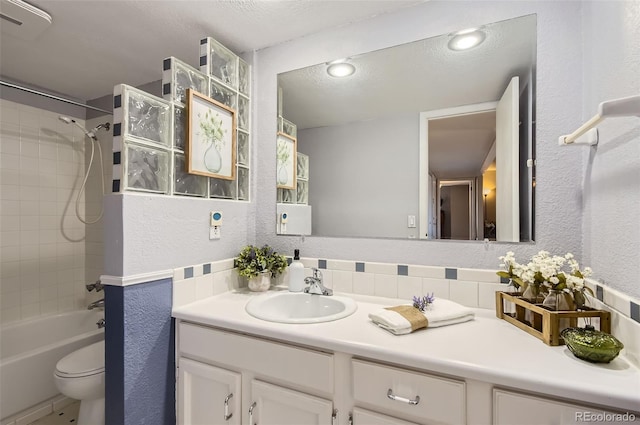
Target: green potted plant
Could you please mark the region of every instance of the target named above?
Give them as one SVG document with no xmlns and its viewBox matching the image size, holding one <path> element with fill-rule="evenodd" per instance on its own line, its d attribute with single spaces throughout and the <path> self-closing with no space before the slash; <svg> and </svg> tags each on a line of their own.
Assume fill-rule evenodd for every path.
<svg viewBox="0 0 640 425">
<path fill-rule="evenodd" d="M 272 248 L 266 245 L 260 248 L 252 245 L 248 245 L 242 249 L 235 259 L 235 267 L 237 267 L 238 274 L 247 278 L 249 289 L 253 291 L 264 291 L 268 290 L 271 284 L 271 278 L 277 276 L 284 271 L 288 264 L 285 256 L 279 254 Z"/>
</svg>

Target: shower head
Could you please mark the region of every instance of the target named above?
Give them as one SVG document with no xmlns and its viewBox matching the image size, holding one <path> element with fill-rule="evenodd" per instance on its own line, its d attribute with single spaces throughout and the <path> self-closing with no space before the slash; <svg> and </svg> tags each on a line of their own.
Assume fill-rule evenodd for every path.
<svg viewBox="0 0 640 425">
<path fill-rule="evenodd" d="M 66 117 L 61 115 L 57 118 L 61 121 L 67 124 L 72 124 L 79 128 L 88 138 L 97 142 L 98 140 L 95 134 L 95 131 L 101 129 L 99 128 L 104 128 L 105 130 L 109 130 L 109 123 L 100 124 L 95 128 L 89 131 L 85 128 L 79 124 L 72 118 Z"/>
</svg>

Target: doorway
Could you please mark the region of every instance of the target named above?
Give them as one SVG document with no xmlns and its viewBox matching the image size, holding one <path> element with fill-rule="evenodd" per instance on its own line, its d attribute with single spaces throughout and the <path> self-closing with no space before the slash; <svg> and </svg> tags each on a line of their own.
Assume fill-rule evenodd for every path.
<svg viewBox="0 0 640 425">
<path fill-rule="evenodd" d="M 455 180 L 451 181 L 441 181 L 439 187 L 439 195 L 440 203 L 439 207 L 438 234 L 439 239 L 471 240 L 476 239 L 476 233 L 473 225 L 474 221 L 474 212 L 473 181 L 469 180 Z"/>
</svg>

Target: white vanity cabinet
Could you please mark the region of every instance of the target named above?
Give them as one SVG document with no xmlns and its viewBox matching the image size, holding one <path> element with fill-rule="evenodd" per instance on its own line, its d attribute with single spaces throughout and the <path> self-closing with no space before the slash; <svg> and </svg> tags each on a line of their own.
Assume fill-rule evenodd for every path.
<svg viewBox="0 0 640 425">
<path fill-rule="evenodd" d="M 300 425 L 331 425 L 333 413 L 333 405 L 332 401 L 260 381 L 254 380 L 251 384 L 251 394 L 254 401 L 251 408 L 250 424 L 271 425 L 293 424 Z"/>
<path fill-rule="evenodd" d="M 602 424 L 610 424 L 623 422 L 622 419 L 615 420 L 618 416 L 624 414 L 576 404 L 544 398 L 532 395 L 499 389 L 493 389 L 493 424 L 498 425 L 511 425 L 517 423 L 521 425 L 538 425 L 542 424 L 561 425 L 578 424 L 588 422 L 596 422 Z"/>
<path fill-rule="evenodd" d="M 193 425 L 409 425 L 454 424 L 534 425 L 574 424 L 586 422 L 613 423 L 625 421 L 614 408 L 601 408 L 582 401 L 561 400 L 542 394 L 525 393 L 486 381 L 441 374 L 436 371 L 409 368 L 397 363 L 393 364 L 340 351 L 328 352 L 328 348 L 308 348 L 282 341 L 285 335 L 279 341 L 179 320 L 177 327 L 177 376 L 178 424 Z M 636 411 L 635 421 L 640 417 Z"/>
<path fill-rule="evenodd" d="M 413 422 L 408 422 L 397 418 L 384 415 L 356 407 L 353 411 L 350 423 L 354 425 L 420 425 Z"/>
<path fill-rule="evenodd" d="M 362 360 L 352 360 L 353 393 L 356 406 L 372 409 L 393 416 L 422 423 L 447 424 L 457 425 L 466 423 L 465 382 L 398 368 Z M 359 423 L 354 420 L 354 425 Z"/>
<path fill-rule="evenodd" d="M 304 425 L 332 425 L 333 407 L 332 396 L 334 388 L 333 356 L 327 353 L 281 344 L 276 342 L 179 321 L 177 352 L 177 405 L 178 424 L 191 425 L 219 424 L 238 425 L 242 424 L 275 425 L 289 424 Z"/>
<path fill-rule="evenodd" d="M 185 358 L 179 358 L 178 365 L 177 389 L 178 407 L 178 425 L 197 425 L 201 424 L 214 425 L 241 425 L 240 407 L 241 403 L 240 393 L 241 387 L 241 374 Z"/>
</svg>

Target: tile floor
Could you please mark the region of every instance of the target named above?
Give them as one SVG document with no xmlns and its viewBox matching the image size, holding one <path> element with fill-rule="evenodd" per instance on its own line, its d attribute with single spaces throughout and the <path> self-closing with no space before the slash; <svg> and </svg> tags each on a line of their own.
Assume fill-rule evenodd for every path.
<svg viewBox="0 0 640 425">
<path fill-rule="evenodd" d="M 80 404 L 79 400 L 59 410 L 54 412 L 33 422 L 28 425 L 64 425 L 73 424 L 77 423 L 78 413 Z"/>
</svg>

